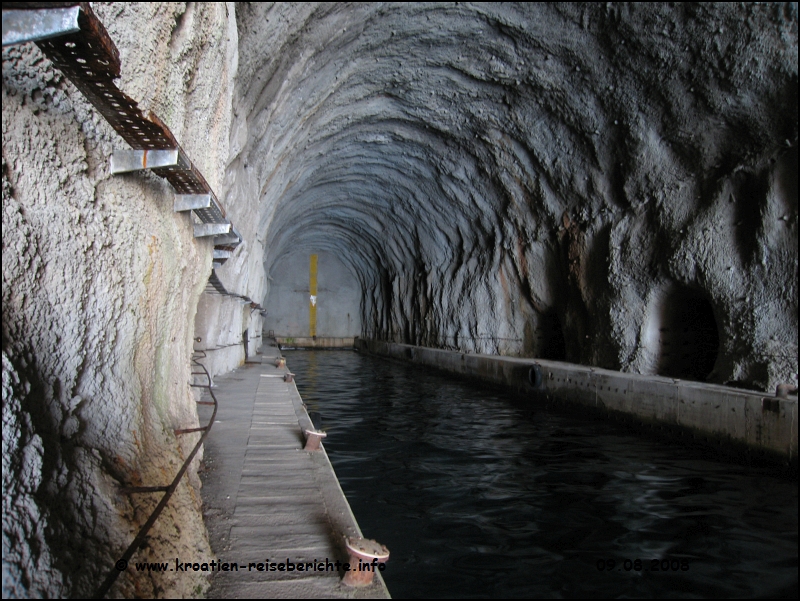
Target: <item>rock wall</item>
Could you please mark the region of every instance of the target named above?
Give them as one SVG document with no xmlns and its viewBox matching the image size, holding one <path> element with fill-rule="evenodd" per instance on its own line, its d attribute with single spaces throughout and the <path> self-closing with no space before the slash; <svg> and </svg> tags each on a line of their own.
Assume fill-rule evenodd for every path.
<svg viewBox="0 0 800 601">
<path fill-rule="evenodd" d="M 212 294 L 204 294 L 199 301 L 195 323 L 195 349 L 202 352 L 206 357 L 200 360 L 206 367 L 212 377 L 219 374 L 226 373 L 242 365 L 248 356 L 255 356 L 261 346 L 262 329 L 261 316 L 252 309 L 249 303 L 244 303 L 236 298 Z M 196 381 L 206 384 L 205 377 L 201 377 Z"/>
<path fill-rule="evenodd" d="M 189 216 L 172 212 L 173 193 L 165 181 L 147 173 L 110 177 L 107 167 L 110 151 L 128 147 L 32 43 L 3 49 L 2 119 L 3 269 L 2 308 L 3 386 L 3 597 L 91 596 L 150 513 L 161 495 L 121 495 L 118 486 L 169 484 L 199 434 L 176 438 L 172 428 L 192 427 L 199 422 L 189 386 L 194 314 L 211 269 L 211 242 L 194 240 Z M 93 7 L 120 51 L 122 67 L 120 89 L 162 118 L 216 191 L 222 187 L 230 126 L 232 82 L 236 67 L 236 29 L 232 3 L 96 3 Z M 200 511 L 199 480 L 194 473 L 182 483 L 151 532 L 146 549 L 134 555 L 134 561 L 171 561 L 211 555 Z M 208 585 L 199 574 L 137 574 L 132 567 L 120 575 L 111 595 L 130 597 L 182 597 L 200 594 Z"/>
<path fill-rule="evenodd" d="M 265 238 L 267 270 L 290 248 L 305 252 L 322 243 L 352 268 L 364 293 L 363 334 L 378 339 L 468 351 L 557 358 L 638 373 L 663 373 L 763 389 L 797 377 L 797 4 L 300 4 L 244 4 L 239 11 L 240 62 L 229 168 L 250 180 L 261 201 L 259 230 Z M 695 307 L 682 317 L 664 306 L 676 301 Z M 685 366 L 710 366 L 698 375 Z M 684 318 L 697 329 L 685 332 Z"/>
</svg>

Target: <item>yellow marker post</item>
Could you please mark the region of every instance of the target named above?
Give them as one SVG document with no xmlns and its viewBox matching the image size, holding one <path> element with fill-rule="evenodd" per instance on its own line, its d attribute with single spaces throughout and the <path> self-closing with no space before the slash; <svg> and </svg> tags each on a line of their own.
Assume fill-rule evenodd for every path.
<svg viewBox="0 0 800 601">
<path fill-rule="evenodd" d="M 309 313 L 310 335 L 312 338 L 316 336 L 316 326 L 317 282 L 317 261 L 318 257 L 315 253 L 310 256 L 310 275 L 309 286 L 310 292 Z"/>
</svg>

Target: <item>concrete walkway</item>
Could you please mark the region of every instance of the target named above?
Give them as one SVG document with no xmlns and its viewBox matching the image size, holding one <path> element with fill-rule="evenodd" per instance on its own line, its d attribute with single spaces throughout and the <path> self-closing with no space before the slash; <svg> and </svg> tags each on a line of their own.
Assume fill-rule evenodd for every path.
<svg viewBox="0 0 800 601">
<path fill-rule="evenodd" d="M 389 594 L 379 573 L 371 587 L 355 589 L 340 584 L 343 573 L 331 565 L 325 572 L 324 564 L 349 561 L 343 545 L 344 536 L 362 536 L 324 450 L 306 453 L 299 422 L 308 422 L 308 416 L 294 383 L 284 383 L 282 376 L 288 369 L 275 367 L 278 348 L 265 346 L 254 361 L 229 374 L 215 378 L 214 392 L 219 402 L 217 419 L 205 444 L 202 498 L 211 544 L 217 561 L 238 564 L 238 570 L 214 572 L 209 598 L 388 598 Z M 257 564 L 281 563 L 288 567 L 287 561 L 294 565 L 293 571 L 259 571 Z M 315 563 L 318 569 L 298 571 L 296 565 Z M 200 410 L 210 415 L 210 407 Z"/>
</svg>

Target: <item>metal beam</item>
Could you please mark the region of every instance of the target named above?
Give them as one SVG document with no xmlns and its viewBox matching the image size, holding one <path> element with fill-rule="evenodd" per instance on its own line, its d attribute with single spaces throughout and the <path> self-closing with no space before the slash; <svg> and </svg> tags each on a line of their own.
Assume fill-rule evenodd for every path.
<svg viewBox="0 0 800 601">
<path fill-rule="evenodd" d="M 240 233 L 233 227 L 231 227 L 230 233 L 223 235 L 217 236 L 215 239 L 215 246 L 236 246 L 240 244 L 243 240 Z"/>
<path fill-rule="evenodd" d="M 231 229 L 231 223 L 203 223 L 203 224 L 194 224 L 194 237 L 197 238 L 199 237 L 216 236 L 229 233 Z"/>
<path fill-rule="evenodd" d="M 232 257 L 233 252 L 229 250 L 214 249 L 213 254 L 213 259 L 217 260 L 220 259 L 227 259 Z"/>
<path fill-rule="evenodd" d="M 178 170 L 188 170 L 192 167 L 188 159 L 179 148 L 164 150 L 115 150 L 110 157 L 110 174 L 116 174 L 140 171 L 148 169 L 159 169 L 170 168 Z"/>
<path fill-rule="evenodd" d="M 32 41 L 38 41 L 78 32 L 80 28 L 78 22 L 79 6 L 74 6 L 67 8 L 52 8 L 37 10 L 2 10 L 2 45 L 4 46 Z"/>
<path fill-rule="evenodd" d="M 191 210 L 207 208 L 211 206 L 212 199 L 210 194 L 179 194 L 175 196 L 174 205 L 174 212 L 180 212 L 191 211 Z"/>
</svg>

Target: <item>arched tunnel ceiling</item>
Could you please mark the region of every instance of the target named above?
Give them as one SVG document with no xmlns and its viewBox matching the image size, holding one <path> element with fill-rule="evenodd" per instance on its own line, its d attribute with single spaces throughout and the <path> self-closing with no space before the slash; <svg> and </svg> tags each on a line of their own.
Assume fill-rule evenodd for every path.
<svg viewBox="0 0 800 601">
<path fill-rule="evenodd" d="M 265 244 L 267 268 L 295 248 L 335 250 L 359 277 L 368 298 L 364 311 L 378 329 L 400 331 L 418 343 L 426 322 L 437 322 L 436 330 L 478 338 L 487 327 L 495 337 L 519 336 L 520 315 L 558 304 L 572 286 L 584 307 L 560 319 L 573 322 L 624 295 L 629 284 L 646 298 L 647 279 L 670 278 L 702 287 L 719 260 L 692 269 L 679 266 L 676 256 L 687 251 L 685 231 L 719 217 L 707 214 L 740 172 L 761 178 L 769 163 L 797 146 L 797 5 L 615 4 L 242 4 L 238 6 L 239 68 L 234 153 L 229 172 L 247 170 L 260 201 L 259 228 Z M 624 364 L 625 345 L 616 341 L 617 357 L 599 363 Z M 397 308 L 402 299 L 413 298 L 414 308 Z M 614 282 L 615 264 L 626 281 Z M 453 310 L 461 317 L 443 325 Z"/>
</svg>

